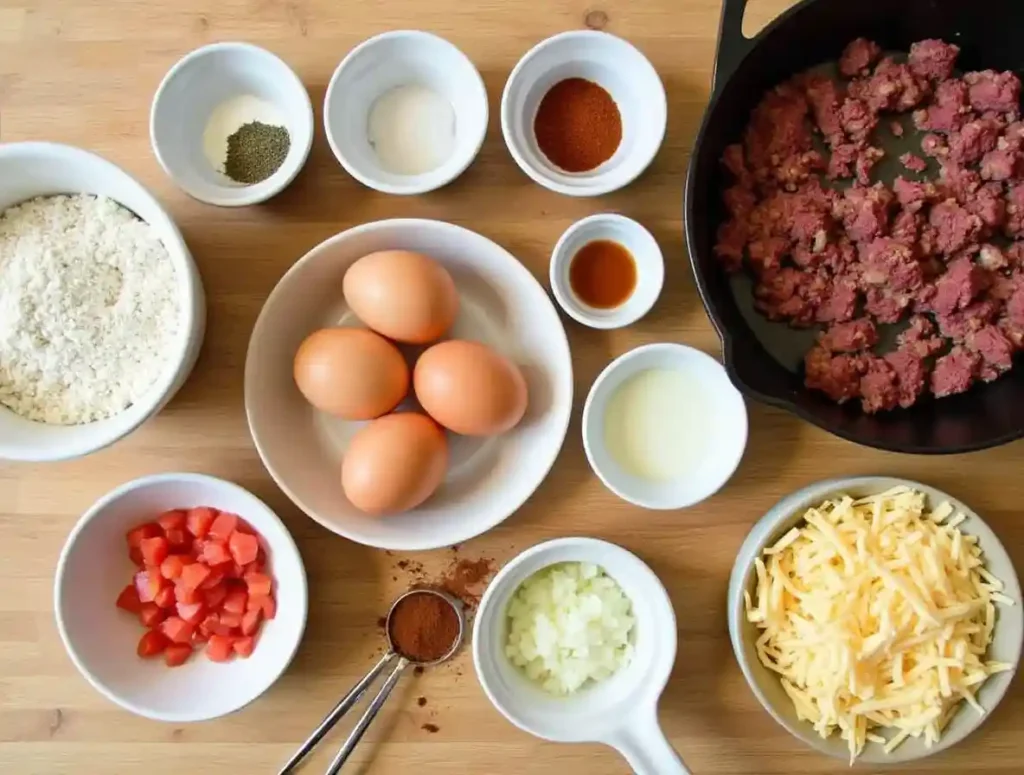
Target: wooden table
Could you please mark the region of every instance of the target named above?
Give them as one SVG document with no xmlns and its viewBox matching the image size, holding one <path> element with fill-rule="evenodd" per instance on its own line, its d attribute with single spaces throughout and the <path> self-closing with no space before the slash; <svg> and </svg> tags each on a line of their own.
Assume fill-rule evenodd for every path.
<svg viewBox="0 0 1024 775">
<path fill-rule="evenodd" d="M 170 208 L 191 247 L 205 282 L 210 317 L 204 350 L 189 383 L 162 414 L 122 443 L 87 459 L 51 465 L 0 465 L 0 768 L 3 775 L 161 775 L 272 772 L 367 665 L 380 644 L 375 620 L 408 578 L 394 567 L 403 558 L 357 546 L 322 529 L 292 506 L 270 481 L 250 441 L 242 405 L 243 360 L 251 327 L 267 294 L 290 264 L 319 241 L 358 223 L 396 216 L 440 218 L 471 227 L 511 250 L 543 281 L 553 242 L 572 221 L 599 210 L 622 211 L 652 229 L 667 260 L 667 287 L 653 314 L 628 330 L 601 334 L 567 322 L 576 375 L 576 411 L 560 459 L 536 495 L 502 526 L 462 547 L 462 555 L 504 561 L 540 540 L 584 533 L 618 542 L 646 558 L 669 588 L 679 620 L 679 657 L 660 711 L 668 735 L 696 774 L 843 773 L 847 764 L 822 757 L 795 741 L 761 710 L 735 665 L 727 639 L 724 600 L 733 557 L 752 522 L 782 495 L 810 481 L 830 476 L 880 472 L 924 479 L 964 498 L 986 517 L 1024 570 L 1022 444 L 968 456 L 936 459 L 880 453 L 848 444 L 778 411 L 751 404 L 751 440 L 746 458 L 730 485 L 711 501 L 681 513 L 647 513 L 615 499 L 588 470 L 580 442 L 579 407 L 594 377 L 611 358 L 642 342 L 680 341 L 717 353 L 718 346 L 692 283 L 682 240 L 682 183 L 693 138 L 707 98 L 719 9 L 718 0 L 532 0 L 236 0 L 147 3 L 142 0 L 0 0 L 0 140 L 58 140 L 99 152 L 137 176 Z M 79 514 L 114 485 L 141 475 L 186 468 L 236 480 L 276 507 L 298 541 L 308 570 L 312 605 L 303 646 L 287 675 L 253 706 L 220 721 L 177 727 L 136 718 L 105 701 L 77 674 L 60 643 L 52 617 L 52 575 L 60 548 Z M 318 113 L 332 69 L 350 48 L 372 34 L 395 28 L 421 28 L 441 34 L 463 49 L 481 69 L 491 100 L 491 126 L 482 153 L 467 173 L 445 190 L 411 199 L 375 194 L 354 181 L 336 163 L 319 128 L 309 162 L 293 187 L 266 206 L 232 211 L 190 201 L 161 172 L 148 145 L 148 105 L 161 76 L 187 50 L 217 40 L 245 39 L 265 46 L 287 59 L 307 85 Z M 514 63 L 530 46 L 549 35 L 588 24 L 629 38 L 648 55 L 664 78 L 670 105 L 667 141 L 650 171 L 626 190 L 598 201 L 559 197 L 533 184 L 518 170 L 502 143 L 497 117 L 501 88 Z M 453 665 L 408 681 L 355 757 L 366 773 L 429 773 L 611 775 L 628 769 L 609 748 L 545 744 L 512 727 L 487 703 L 464 652 Z M 1024 690 L 1019 682 L 980 733 L 948 753 L 904 772 L 1020 773 L 1024 762 Z M 747 19 L 753 30 L 787 4 L 787 0 L 755 0 Z M 437 551 L 411 557 L 438 571 L 450 556 Z M 323 751 L 309 771 L 320 773 L 334 751 Z"/>
</svg>

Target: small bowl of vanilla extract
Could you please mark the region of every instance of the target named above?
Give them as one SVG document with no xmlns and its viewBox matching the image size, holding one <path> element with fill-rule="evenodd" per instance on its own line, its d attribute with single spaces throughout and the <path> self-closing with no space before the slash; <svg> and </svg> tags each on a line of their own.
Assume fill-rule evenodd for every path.
<svg viewBox="0 0 1024 775">
<path fill-rule="evenodd" d="M 627 326 L 639 320 L 651 310 L 660 294 L 664 281 L 664 262 L 662 253 L 654 237 L 639 223 L 622 215 L 608 213 L 590 216 L 574 223 L 561 237 L 554 248 L 550 265 L 550 284 L 555 298 L 566 314 L 581 324 L 597 329 L 612 329 Z"/>
</svg>

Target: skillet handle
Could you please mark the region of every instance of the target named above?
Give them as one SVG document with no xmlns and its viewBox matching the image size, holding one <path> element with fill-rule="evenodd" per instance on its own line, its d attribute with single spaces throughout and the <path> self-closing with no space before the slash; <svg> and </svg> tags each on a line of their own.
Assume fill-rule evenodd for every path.
<svg viewBox="0 0 1024 775">
<path fill-rule="evenodd" d="M 752 41 L 743 35 L 742 24 L 748 0 L 723 0 L 718 42 L 712 78 L 712 96 L 716 96 L 724 84 L 735 71 L 741 61 L 753 47 Z"/>
</svg>

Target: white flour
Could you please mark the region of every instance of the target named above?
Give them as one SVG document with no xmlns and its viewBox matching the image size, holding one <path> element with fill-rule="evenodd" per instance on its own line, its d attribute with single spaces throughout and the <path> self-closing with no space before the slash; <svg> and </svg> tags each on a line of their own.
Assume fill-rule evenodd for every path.
<svg viewBox="0 0 1024 775">
<path fill-rule="evenodd" d="M 442 96 L 422 85 L 412 84 L 394 88 L 380 96 L 371 107 L 367 127 L 368 139 L 384 169 L 394 174 L 413 175 L 429 172 L 441 166 L 454 153 L 456 136 L 456 118 L 451 104 Z"/>
<path fill-rule="evenodd" d="M 67 425 L 85 423 L 115 415 L 140 399 L 160 376 L 181 325 L 176 271 L 166 250 L 151 227 L 109 199 L 79 195 L 38 198 L 13 207 L 0 214 L 0 403 L 25 418 L 45 423 Z"/>
</svg>

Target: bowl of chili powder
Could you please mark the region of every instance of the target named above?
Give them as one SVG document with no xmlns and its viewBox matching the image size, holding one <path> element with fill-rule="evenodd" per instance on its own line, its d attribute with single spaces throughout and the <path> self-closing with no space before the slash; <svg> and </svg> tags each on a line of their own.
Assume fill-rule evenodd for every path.
<svg viewBox="0 0 1024 775">
<path fill-rule="evenodd" d="M 607 33 L 587 30 L 561 33 L 539 43 L 518 62 L 505 85 L 501 106 L 501 125 L 507 148 L 521 169 L 535 182 L 558 193 L 574 196 L 598 196 L 620 189 L 633 181 L 650 165 L 662 143 L 666 128 L 667 102 L 663 83 L 650 61 L 629 42 Z"/>
</svg>

